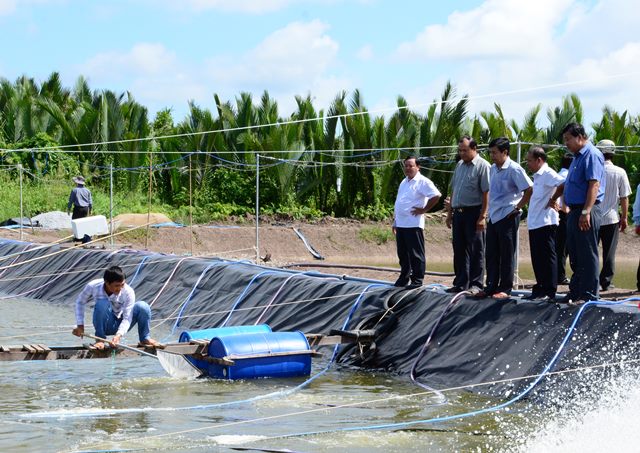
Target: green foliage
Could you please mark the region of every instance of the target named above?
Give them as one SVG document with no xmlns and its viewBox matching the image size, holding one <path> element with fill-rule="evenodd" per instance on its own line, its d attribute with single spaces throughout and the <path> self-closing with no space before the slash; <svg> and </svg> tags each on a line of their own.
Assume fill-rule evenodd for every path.
<svg viewBox="0 0 640 453">
<path fill-rule="evenodd" d="M 377 245 L 381 245 L 393 240 L 394 236 L 391 227 L 387 228 L 382 227 L 378 226 L 367 226 L 361 228 L 358 233 L 358 238 L 366 242 L 376 243 Z"/>
<path fill-rule="evenodd" d="M 109 167 L 114 167 L 114 211 L 118 212 L 148 212 L 149 187 L 152 193 L 151 208 L 185 223 L 191 215 L 197 224 L 232 216 L 254 215 L 256 166 L 260 166 L 260 202 L 263 213 L 289 219 L 316 218 L 326 213 L 362 219 L 382 220 L 390 217 L 397 188 L 404 175 L 399 161 L 411 153 L 423 158 L 422 172 L 446 193 L 455 161 L 457 141 L 462 134 L 472 134 L 481 146 L 500 135 L 522 142 L 548 144 L 549 164 L 555 167 L 564 151 L 558 135 L 567 122 L 583 120 L 583 109 L 577 94 L 564 96 L 560 105 L 546 108 L 547 127 L 539 126 L 542 105 L 535 105 L 520 122 L 507 118 L 499 103 L 492 110 L 469 116 L 467 95 L 457 96 L 454 85 L 448 81 L 439 98 L 423 113 L 412 111 L 404 97 L 398 95 L 396 111 L 387 117 L 369 113 L 362 92 L 339 92 L 325 110 L 316 110 L 311 95 L 295 97 L 295 111 L 288 117 L 280 115 L 277 102 L 265 91 L 258 99 L 245 91 L 229 101 L 214 94 L 211 108 L 190 103 L 187 117 L 175 121 L 169 108 L 160 111 L 151 119 L 146 108 L 135 100 L 132 94 L 103 90 L 92 91 L 84 78 L 80 77 L 72 88 L 63 87 L 56 72 L 41 83 L 24 75 L 13 82 L 0 78 L 0 158 L 4 195 L 0 201 L 0 213 L 7 217 L 17 216 L 17 164 L 24 166 L 24 201 L 29 213 L 65 208 L 72 175 L 80 173 L 87 177 L 94 195 L 96 212 L 108 213 Z M 607 137 L 622 146 L 640 146 L 640 117 L 605 106 L 601 120 L 592 125 L 595 141 Z M 628 152 L 616 156 L 616 163 L 625 166 L 634 185 L 639 181 L 640 154 Z M 530 145 L 521 145 L 523 157 Z"/>
</svg>

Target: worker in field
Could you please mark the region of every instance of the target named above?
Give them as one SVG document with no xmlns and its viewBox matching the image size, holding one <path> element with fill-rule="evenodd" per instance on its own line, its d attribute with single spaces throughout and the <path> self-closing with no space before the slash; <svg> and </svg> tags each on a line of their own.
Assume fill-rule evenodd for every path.
<svg viewBox="0 0 640 453">
<path fill-rule="evenodd" d="M 92 195 L 90 190 L 85 187 L 86 182 L 83 176 L 77 176 L 72 179 L 76 186 L 71 192 L 68 200 L 67 213 L 70 214 L 73 206 L 72 219 L 77 219 L 86 217 L 91 214 L 92 206 Z"/>
</svg>

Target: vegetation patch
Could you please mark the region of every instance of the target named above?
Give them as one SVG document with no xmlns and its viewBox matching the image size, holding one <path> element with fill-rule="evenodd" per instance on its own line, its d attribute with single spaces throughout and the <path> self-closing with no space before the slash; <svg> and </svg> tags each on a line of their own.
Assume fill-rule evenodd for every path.
<svg viewBox="0 0 640 453">
<path fill-rule="evenodd" d="M 358 238 L 366 242 L 375 243 L 378 245 L 381 245 L 386 243 L 393 239 L 394 237 L 393 233 L 390 227 L 371 226 L 367 226 L 360 229 L 358 233 Z"/>
</svg>

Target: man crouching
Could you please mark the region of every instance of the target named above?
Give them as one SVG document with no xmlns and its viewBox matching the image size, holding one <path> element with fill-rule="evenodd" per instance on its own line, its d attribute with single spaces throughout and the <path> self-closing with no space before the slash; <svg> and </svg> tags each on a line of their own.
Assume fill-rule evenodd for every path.
<svg viewBox="0 0 640 453">
<path fill-rule="evenodd" d="M 135 302 L 135 291 L 125 282 L 125 274 L 119 266 L 112 266 L 105 271 L 103 278 L 90 281 L 76 299 L 76 306 L 75 310 L 77 325 L 71 333 L 82 338 L 84 334 L 84 314 L 85 306 L 91 299 L 95 300 L 95 306 L 93 314 L 93 323 L 97 337 L 105 338 L 109 335 L 115 335 L 109 343 L 114 346 L 118 344 L 125 333 L 137 323 L 140 345 L 156 347 L 160 343 L 150 338 L 150 329 L 151 311 L 149 305 L 143 301 Z M 97 349 L 103 349 L 107 346 L 103 341 L 99 341 L 93 346 Z"/>
</svg>

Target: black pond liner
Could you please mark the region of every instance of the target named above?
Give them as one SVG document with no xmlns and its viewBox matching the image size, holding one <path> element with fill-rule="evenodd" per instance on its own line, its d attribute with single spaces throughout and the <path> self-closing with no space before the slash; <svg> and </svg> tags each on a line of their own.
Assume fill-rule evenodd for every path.
<svg viewBox="0 0 640 453">
<path fill-rule="evenodd" d="M 410 291 L 379 284 L 383 282 L 311 272 L 304 273 L 215 258 L 190 258 L 176 264 L 185 257 L 128 250 L 114 251 L 76 248 L 24 264 L 19 263 L 62 250 L 60 246 L 53 246 L 0 261 L 0 291 L 11 296 L 28 292 L 27 297 L 67 306 L 73 320 L 75 298 L 89 280 L 101 277 L 106 267 L 116 264 L 124 268 L 139 300 L 152 301 L 175 270 L 173 277 L 152 308 L 153 318 L 160 319 L 175 315 L 188 297 L 202 272 L 209 267 L 182 313 L 181 321 L 174 334 L 175 341 L 181 331 L 219 327 L 252 279 L 260 273 L 234 311 L 227 325 L 253 325 L 260 317 L 276 331 L 301 331 L 305 333 L 330 334 L 332 329 L 340 329 L 358 296 L 369 286 L 353 316 L 348 329 L 372 329 L 376 331 L 375 343 L 361 347 L 342 345 L 337 366 L 390 372 L 407 378 L 425 340 L 451 296 L 437 289 Z M 464 299 L 454 306 L 438 327 L 434 340 L 416 368 L 416 378 L 438 389 L 497 381 L 503 382 L 470 388 L 473 392 L 503 396 L 522 390 L 532 379 L 516 380 L 520 377 L 539 374 L 554 354 L 575 317 L 578 308 L 545 303 L 515 300 L 503 301 Z M 596 307 L 586 309 L 572 339 L 553 369 L 559 370 L 636 360 L 640 357 L 638 341 L 640 334 L 639 310 L 634 306 Z M 585 376 L 580 373 L 568 373 L 560 378 L 552 377 L 541 382 L 536 394 L 571 388 Z M 26 242 L 1 240 L 0 257 L 24 251 Z M 614 366 L 595 374 L 600 382 L 610 371 L 620 370 Z M 3 310 L 10 309 L 11 300 L 5 300 Z M 330 357 L 330 346 L 319 349 Z M 266 306 L 277 293 L 274 303 L 264 312 Z M 35 325 L 47 321 L 33 319 Z M 15 261 L 14 267 L 4 268 Z"/>
</svg>

